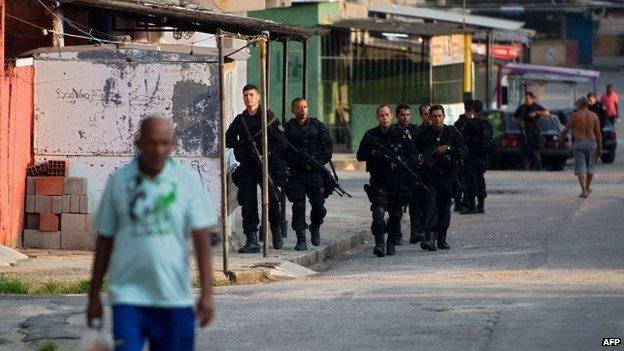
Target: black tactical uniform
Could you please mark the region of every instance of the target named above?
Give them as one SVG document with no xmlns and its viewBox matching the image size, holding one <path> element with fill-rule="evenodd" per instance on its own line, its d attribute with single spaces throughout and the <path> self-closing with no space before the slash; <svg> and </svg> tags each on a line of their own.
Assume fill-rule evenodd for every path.
<svg viewBox="0 0 624 351">
<path fill-rule="evenodd" d="M 305 232 L 308 227 L 306 220 L 305 201 L 307 196 L 311 205 L 310 222 L 311 243 L 315 246 L 320 245 L 320 234 L 319 229 L 327 212 L 324 206 L 325 199 L 328 195 L 324 190 L 323 179 L 319 173 L 315 171 L 314 166 L 306 162 L 305 157 L 292 150 L 288 154 L 287 161 L 291 172 L 285 189 L 287 198 L 292 202 L 292 227 L 297 236 L 296 250 L 307 250 Z M 304 152 L 323 166 L 332 159 L 332 142 L 327 129 L 323 123 L 314 118 L 307 118 L 302 126 L 295 118 L 291 118 L 285 125 L 285 135 L 289 142 L 300 152 Z"/>
<path fill-rule="evenodd" d="M 598 117 L 599 119 L 601 128 L 602 128 L 604 127 L 604 123 L 607 117 L 606 112 L 606 110 L 604 106 L 601 102 L 596 102 L 595 104 L 591 105 L 588 106 L 588 110 L 595 113 Z"/>
<path fill-rule="evenodd" d="M 424 218 L 424 210 L 421 206 L 422 202 L 419 196 L 419 193 L 415 193 L 414 196 L 409 203 L 408 207 L 410 222 L 410 243 L 415 243 L 420 242 L 424 238 L 422 226 Z M 412 142 L 415 135 L 419 132 L 420 126 L 410 122 L 407 126 L 399 126 L 409 131 Z M 395 238 L 395 245 L 402 245 L 403 235 L 400 229 Z"/>
<path fill-rule="evenodd" d="M 243 230 L 246 237 L 246 245 L 238 251 L 242 253 L 260 252 L 257 235 L 259 222 L 257 194 L 257 186 L 262 184 L 262 169 L 259 161 L 254 154 L 254 149 L 249 137 L 251 135 L 259 152 L 262 153 L 261 112 L 260 107 L 255 115 L 249 115 L 247 110 L 236 116 L 226 132 L 226 147 L 233 148 L 236 160 L 240 163 L 232 176 L 234 182 L 238 189 L 237 199 L 242 208 Z M 279 200 L 281 196 L 279 188 L 284 186 L 288 176 L 288 169 L 286 163 L 283 159 L 285 148 L 283 129 L 271 111 L 267 111 L 267 119 L 270 124 L 268 128 L 269 162 L 269 174 L 273 186 L 269 186 L 269 219 L 272 235 L 274 248 L 278 249 L 282 247 L 281 222 L 282 218 Z"/>
<path fill-rule="evenodd" d="M 370 183 L 364 186 L 371 203 L 372 219 L 371 231 L 375 237 L 375 247 L 373 252 L 380 257 L 386 254 L 391 255 L 395 254 L 396 235 L 400 232 L 402 212 L 402 207 L 409 202 L 409 194 L 412 188 L 405 170 L 400 165 L 395 163 L 389 154 L 390 152 L 408 164 L 413 166 L 416 153 L 410 132 L 396 125 L 392 125 L 385 134 L 379 126 L 367 131 L 360 144 L 357 154 L 358 161 L 366 161 L 366 169 L 370 174 Z M 388 239 L 384 249 L 384 235 L 387 231 Z M 385 211 L 390 215 L 386 224 L 384 219 Z"/>
<path fill-rule="evenodd" d="M 479 139 L 468 151 L 469 155 L 469 162 L 475 166 L 476 174 L 476 186 L 477 208 L 477 213 L 484 213 L 484 202 L 487 195 L 486 185 L 484 175 L 488 167 L 489 155 L 494 146 L 492 127 L 489 120 L 483 116 L 478 116 L 475 120 L 475 125 Z"/>
<path fill-rule="evenodd" d="M 531 163 L 536 171 L 541 169 L 541 150 L 543 147 L 544 139 L 541 134 L 540 123 L 540 116 L 530 117 L 529 114 L 533 112 L 544 111 L 547 109 L 536 103 L 529 105 L 524 104 L 518 107 L 513 116 L 522 122 L 519 125 L 522 136 L 521 145 L 527 169 Z"/>
<path fill-rule="evenodd" d="M 467 153 L 464 139 L 454 126 L 444 126 L 441 131 L 434 130 L 432 126 L 427 126 L 415 137 L 415 144 L 423 164 L 424 182 L 430 188 L 432 199 L 427 209 L 425 240 L 420 244 L 423 249 L 432 251 L 437 249 L 433 240 L 437 239 L 437 248 L 446 249 L 450 248 L 446 242 L 446 238 L 451 216 L 450 211 L 453 187 L 456 180 L 456 169 L 454 163 L 459 159 L 465 158 Z M 437 146 L 447 145 L 446 154 L 437 156 L 434 151 Z"/>
<path fill-rule="evenodd" d="M 469 202 L 470 196 L 464 196 L 474 191 L 474 187 L 470 189 L 466 189 L 467 185 L 468 187 L 473 186 L 471 176 L 473 171 L 469 166 L 465 164 L 464 160 L 458 160 L 456 163 L 457 177 L 453 194 L 455 211 L 462 213 L 470 213 L 475 211 L 475 206 L 474 201 L 471 203 Z M 454 124 L 455 128 L 462 134 L 466 143 L 471 139 L 475 138 L 475 127 L 472 118 L 465 114 L 461 114 L 457 121 Z"/>
</svg>

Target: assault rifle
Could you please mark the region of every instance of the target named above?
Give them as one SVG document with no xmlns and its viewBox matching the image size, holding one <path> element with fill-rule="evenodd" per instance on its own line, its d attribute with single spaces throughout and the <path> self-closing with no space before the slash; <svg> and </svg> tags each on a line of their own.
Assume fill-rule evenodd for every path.
<svg viewBox="0 0 624 351">
<path fill-rule="evenodd" d="M 248 141 L 252 147 L 252 153 L 262 170 L 263 161 L 269 162 L 267 160 L 263 160 L 260 152 L 254 139 L 251 134 L 249 127 L 243 117 L 241 120 L 245 129 L 246 133 L 248 137 Z M 279 213 L 279 217 L 282 218 L 282 207 L 279 194 L 270 175 L 271 174 L 267 174 L 269 189 L 273 196 L 277 206 Z"/>
<path fill-rule="evenodd" d="M 315 159 L 306 152 L 297 148 L 291 143 L 287 140 L 285 140 L 286 143 L 304 163 L 308 165 L 320 174 L 323 179 L 323 183 L 326 188 L 326 197 L 333 192 L 335 192 L 341 197 L 346 196 L 350 198 L 352 197 L 349 193 L 342 188 L 338 182 L 338 177 L 334 170 L 333 175 L 325 166 L 321 164 Z"/>
<path fill-rule="evenodd" d="M 396 155 L 386 146 L 382 144 L 367 132 L 365 132 L 365 136 L 372 140 L 379 149 L 382 154 L 393 163 L 397 165 L 402 167 L 413 179 L 416 185 L 429 192 L 429 188 L 423 183 L 421 177 L 404 162 L 400 157 Z"/>
</svg>

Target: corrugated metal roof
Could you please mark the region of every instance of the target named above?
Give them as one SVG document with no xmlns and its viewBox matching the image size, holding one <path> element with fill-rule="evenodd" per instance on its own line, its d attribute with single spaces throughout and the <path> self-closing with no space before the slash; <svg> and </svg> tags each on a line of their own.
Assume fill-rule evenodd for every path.
<svg viewBox="0 0 624 351">
<path fill-rule="evenodd" d="M 386 20 L 370 18 L 362 19 L 347 19 L 334 22 L 328 27 L 351 29 L 361 29 L 373 32 L 384 32 L 424 36 L 428 37 L 431 36 L 457 34 L 466 32 L 457 26 L 418 22 L 413 22 L 389 19 L 391 20 Z"/>
<path fill-rule="evenodd" d="M 173 27 L 183 30 L 213 33 L 218 29 L 245 35 L 257 35 L 264 31 L 268 31 L 272 39 L 286 39 L 301 40 L 317 35 L 322 35 L 326 30 L 293 25 L 288 25 L 268 20 L 245 17 L 224 13 L 216 13 L 208 10 L 194 9 L 170 5 L 145 2 L 131 2 L 116 0 L 57 0 L 63 7 L 95 9 L 108 12 L 118 17 L 131 18 L 157 23 L 159 25 Z"/>
<path fill-rule="evenodd" d="M 379 5 L 371 8 L 370 11 L 375 12 L 395 15 L 400 16 L 413 17 L 431 20 L 463 24 L 464 20 L 467 25 L 484 28 L 510 30 L 516 30 L 524 27 L 524 22 L 515 21 L 491 17 L 464 14 L 427 8 L 420 8 L 408 6 L 396 5 Z"/>
</svg>

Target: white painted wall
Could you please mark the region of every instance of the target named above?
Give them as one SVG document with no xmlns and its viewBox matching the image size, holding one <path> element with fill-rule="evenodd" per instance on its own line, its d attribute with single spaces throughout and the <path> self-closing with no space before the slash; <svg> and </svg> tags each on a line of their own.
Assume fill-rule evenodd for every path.
<svg viewBox="0 0 624 351">
<path fill-rule="evenodd" d="M 98 50 L 98 52 L 83 53 L 65 52 L 61 54 L 40 54 L 35 57 L 35 124 L 34 133 L 35 161 L 69 159 L 69 176 L 87 177 L 89 195 L 96 206 L 109 174 L 130 160 L 135 153 L 133 141 L 141 119 L 151 114 L 163 116 L 173 123 L 178 142 L 174 158 L 198 172 L 215 210 L 220 211 L 220 191 L 218 68 L 215 57 L 194 56 L 137 50 Z M 235 104 L 232 97 L 240 98 L 234 91 L 237 79 L 237 70 L 232 64 L 225 80 L 226 92 L 226 112 L 229 120 L 233 120 Z"/>
</svg>

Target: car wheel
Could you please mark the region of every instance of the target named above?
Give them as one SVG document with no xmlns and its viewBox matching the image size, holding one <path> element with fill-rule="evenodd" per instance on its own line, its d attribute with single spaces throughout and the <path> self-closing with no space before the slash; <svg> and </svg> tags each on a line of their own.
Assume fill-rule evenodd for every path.
<svg viewBox="0 0 624 351">
<path fill-rule="evenodd" d="M 608 164 L 613 163 L 615 158 L 615 149 L 607 153 L 601 155 L 601 159 L 603 163 Z"/>
</svg>

